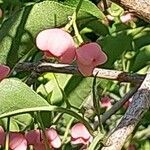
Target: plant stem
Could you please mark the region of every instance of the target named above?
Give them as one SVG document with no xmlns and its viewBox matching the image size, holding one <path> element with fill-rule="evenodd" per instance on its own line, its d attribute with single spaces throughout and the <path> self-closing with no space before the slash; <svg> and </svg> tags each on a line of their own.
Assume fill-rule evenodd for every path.
<svg viewBox="0 0 150 150">
<path fill-rule="evenodd" d="M 103 133 L 104 133 L 104 129 L 101 121 L 100 112 L 100 106 L 99 101 L 96 97 L 96 93 L 95 89 L 96 85 L 96 74 L 93 80 L 92 90 L 93 96 L 93 104 L 97 115 L 99 124 L 100 132 Z"/>
<path fill-rule="evenodd" d="M 9 137 L 10 123 L 10 117 L 7 118 L 7 123 L 6 136 L 5 146 L 5 150 L 9 150 Z"/>
<path fill-rule="evenodd" d="M 103 0 L 104 9 L 105 13 L 108 7 L 107 0 Z"/>
<path fill-rule="evenodd" d="M 67 97 L 65 92 L 64 91 L 61 87 L 59 83 L 55 74 L 53 72 L 53 75 L 58 86 L 63 96 L 63 98 L 67 106 L 68 109 L 69 107 L 70 109 L 71 105 Z"/>
<path fill-rule="evenodd" d="M 79 42 L 79 44 L 82 44 L 83 42 L 83 40 L 78 30 L 76 22 L 76 20 L 75 18 L 73 22 L 73 26 L 75 34 L 75 35 L 77 38 Z"/>
<path fill-rule="evenodd" d="M 69 131 L 69 130 L 74 120 L 74 118 L 72 117 L 68 124 L 66 128 L 65 133 L 62 140 L 62 145 L 64 143 L 68 135 Z"/>
<path fill-rule="evenodd" d="M 63 64 L 57 64 L 46 62 L 35 63 L 29 62 L 24 62 L 19 64 L 18 64 L 15 69 L 16 72 L 22 72 L 26 71 L 29 72 L 34 71 L 38 73 L 36 74 L 41 74 L 46 72 L 59 73 L 72 74 L 76 74 L 81 76 L 81 73 L 78 71 L 77 66 L 73 65 Z M 134 84 L 138 84 L 142 82 L 144 79 L 146 75 L 142 75 L 134 73 L 130 73 L 122 71 L 112 70 L 99 68 L 95 68 L 91 76 L 92 77 L 94 77 L 96 73 L 97 75 L 97 77 L 100 78 L 112 80 L 116 80 L 120 82 L 130 82 Z M 32 81 L 33 82 L 29 84 L 31 85 L 32 84 L 34 83 L 36 78 L 33 78 Z"/>
<path fill-rule="evenodd" d="M 46 150 L 51 150 L 49 146 L 48 142 L 45 132 L 44 128 L 45 129 L 41 116 L 40 112 L 37 112 L 37 119 L 39 123 L 42 130 L 44 141 L 45 146 Z"/>
<path fill-rule="evenodd" d="M 75 12 L 76 10 L 76 14 L 77 14 L 82 5 L 83 0 L 80 0 L 77 6 Z"/>
<path fill-rule="evenodd" d="M 52 123 L 55 124 L 59 123 L 58 122 L 62 117 L 64 113 L 60 113 L 54 118 Z"/>
<path fill-rule="evenodd" d="M 78 12 L 81 7 L 83 0 L 80 0 L 72 16 L 70 21 L 69 22 L 65 27 L 65 30 L 68 31 L 69 29 L 73 24 L 74 19 L 76 19 L 76 17 L 78 13 Z"/>
<path fill-rule="evenodd" d="M 129 60 L 127 60 L 126 66 L 126 70 L 124 71 L 129 72 L 131 61 Z M 126 91 L 127 93 L 130 89 L 130 87 L 131 83 L 127 83 L 126 86 Z"/>
<path fill-rule="evenodd" d="M 79 42 L 79 44 L 83 43 L 83 40 L 78 30 L 76 22 L 77 16 L 78 13 L 81 7 L 83 0 L 80 0 L 73 14 L 69 23 L 65 26 L 65 30 L 68 31 L 71 26 L 73 26 L 75 34 L 75 35 L 77 38 Z"/>
<path fill-rule="evenodd" d="M 89 147 L 88 150 L 95 150 L 95 149 L 97 145 L 103 137 L 104 135 L 102 133 L 98 133 L 97 135 L 92 142 Z"/>
</svg>

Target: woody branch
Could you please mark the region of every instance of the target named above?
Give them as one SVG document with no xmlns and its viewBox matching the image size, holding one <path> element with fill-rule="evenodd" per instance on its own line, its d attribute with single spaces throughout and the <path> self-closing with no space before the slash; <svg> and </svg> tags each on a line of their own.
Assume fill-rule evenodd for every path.
<svg viewBox="0 0 150 150">
<path fill-rule="evenodd" d="M 114 131 L 109 134 L 108 137 L 106 144 L 107 145 L 103 147 L 102 150 L 121 150 L 126 140 L 133 131 L 145 113 L 146 112 L 147 112 L 150 107 L 150 73 L 148 73 L 145 79 L 138 90 L 132 97 L 132 102 L 128 109 L 127 110 L 125 114 L 120 122 L 114 130 Z"/>
<path fill-rule="evenodd" d="M 57 64 L 45 62 L 36 63 L 24 62 L 25 63 L 21 63 L 16 66 L 15 70 L 18 72 L 26 71 L 30 72 L 34 71 L 35 73 L 40 74 L 46 72 L 61 73 L 72 74 L 76 74 L 81 75 L 81 73 L 80 73 L 75 65 L 61 64 Z M 126 72 L 114 70 L 105 69 L 99 68 L 95 68 L 91 77 L 96 75 L 97 73 L 97 77 L 107 79 L 113 80 L 117 80 L 121 82 L 125 82 L 140 83 L 144 80 L 145 76 L 146 75 L 133 74 L 135 73 L 131 74 Z"/>
</svg>

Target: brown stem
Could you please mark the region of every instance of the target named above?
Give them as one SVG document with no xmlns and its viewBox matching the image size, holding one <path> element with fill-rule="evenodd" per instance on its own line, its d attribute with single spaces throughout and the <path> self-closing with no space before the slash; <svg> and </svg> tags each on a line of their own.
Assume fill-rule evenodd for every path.
<svg viewBox="0 0 150 150">
<path fill-rule="evenodd" d="M 60 73 L 71 74 L 76 74 L 81 75 L 81 74 L 78 70 L 76 66 L 72 65 L 61 64 L 47 63 L 44 62 L 40 63 L 33 63 L 25 62 L 27 63 L 22 63 L 18 65 L 15 69 L 18 72 L 26 71 L 30 72 L 33 71 L 39 74 L 46 72 Z M 117 80 L 121 82 L 142 83 L 141 82 L 144 80 L 145 76 L 145 75 L 132 74 L 121 71 L 111 70 L 107 69 L 95 68 L 91 77 L 94 77 L 97 73 L 97 77 L 107 79 L 113 80 Z"/>
<path fill-rule="evenodd" d="M 103 123 L 108 119 L 120 109 L 133 95 L 138 89 L 140 85 L 139 83 L 137 86 L 136 84 L 136 87 L 132 89 L 126 94 L 125 93 L 124 97 L 120 98 L 122 99 L 120 100 L 113 105 L 111 109 L 105 112 L 102 117 L 102 123 Z"/>
<path fill-rule="evenodd" d="M 131 104 L 127 110 L 125 114 L 120 122 L 114 130 L 114 131 L 110 133 L 106 142 L 106 145 L 101 149 L 104 150 L 121 150 L 126 140 L 133 131 L 145 113 L 146 112 L 147 112 L 150 107 L 150 74 L 149 72 L 146 76 L 146 77 L 140 87 L 137 92 L 133 95 Z"/>
</svg>

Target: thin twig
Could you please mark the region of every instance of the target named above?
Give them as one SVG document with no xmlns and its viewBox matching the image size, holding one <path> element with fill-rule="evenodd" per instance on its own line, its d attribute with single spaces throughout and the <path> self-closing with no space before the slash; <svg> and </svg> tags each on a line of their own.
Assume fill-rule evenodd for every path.
<svg viewBox="0 0 150 150">
<path fill-rule="evenodd" d="M 107 119 L 108 119 L 120 109 L 133 95 L 138 89 L 140 85 L 139 83 L 138 85 L 135 86 L 137 87 L 135 87 L 129 91 L 129 92 L 124 95 L 125 96 L 120 99 L 122 100 L 120 100 L 114 104 L 111 108 L 102 115 L 102 120 L 101 118 L 102 123 L 105 123 Z M 97 128 L 98 124 L 97 120 L 94 124 L 94 128 Z"/>
<path fill-rule="evenodd" d="M 30 76 L 27 78 L 26 83 L 28 85 L 32 85 L 38 77 L 40 74 L 34 71 L 32 71 Z"/>
<path fill-rule="evenodd" d="M 98 122 L 99 128 L 102 134 L 103 132 L 104 134 L 104 130 L 103 125 L 101 119 L 100 112 L 101 114 L 99 107 L 100 109 L 100 106 L 99 99 L 97 99 L 96 94 L 96 74 L 93 80 L 92 90 L 93 98 L 93 106 L 95 111 L 98 118 Z"/>
<path fill-rule="evenodd" d="M 14 69 L 18 72 L 25 72 L 23 71 L 31 72 L 33 71 L 37 73 L 37 74 L 41 74 L 45 72 L 61 73 L 70 74 L 75 74 L 82 75 L 79 71 L 75 65 L 62 64 L 58 64 L 43 62 L 37 63 L 23 62 L 25 63 L 21 63 Z M 105 79 L 116 80 L 118 80 L 120 82 L 127 82 L 136 83 L 140 83 L 144 80 L 145 76 L 146 75 L 141 75 L 133 73 L 133 74 L 121 71 L 98 68 L 96 68 L 93 70 L 93 74 L 90 76 L 93 77 L 97 74 L 97 77 Z"/>
<path fill-rule="evenodd" d="M 138 85 L 132 89 L 126 94 L 125 93 L 124 97 L 120 98 L 122 99 L 120 100 L 113 105 L 110 110 L 107 111 L 103 114 L 102 119 L 102 123 L 106 122 L 107 118 L 108 119 L 120 109 L 133 95 L 138 89 L 140 85 L 141 84 Z"/>
</svg>

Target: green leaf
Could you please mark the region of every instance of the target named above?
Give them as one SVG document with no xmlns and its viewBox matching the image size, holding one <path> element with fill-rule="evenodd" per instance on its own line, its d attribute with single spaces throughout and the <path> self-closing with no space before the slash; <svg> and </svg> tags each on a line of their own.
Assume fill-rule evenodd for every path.
<svg viewBox="0 0 150 150">
<path fill-rule="evenodd" d="M 98 39 L 97 41 L 100 45 L 105 53 L 106 53 L 108 57 L 108 61 L 106 62 L 105 67 L 112 68 L 113 65 L 116 60 L 121 58 L 121 54 L 122 55 L 124 51 L 128 51 L 128 50 L 132 49 L 132 44 L 131 46 L 132 40 L 132 36 L 127 34 L 127 31 L 122 31 L 124 32 L 121 32 L 110 35 L 107 36 L 102 39 Z"/>
<path fill-rule="evenodd" d="M 64 25 L 69 21 L 68 18 L 70 15 L 71 17 L 75 9 L 75 7 L 73 7 L 61 4 L 56 2 L 50 1 L 46 1 L 34 5 L 34 6 L 31 11 L 27 21 L 26 27 L 27 31 L 28 31 L 35 37 L 37 33 L 45 28 L 59 27 Z M 98 13 L 94 13 L 90 12 L 86 9 L 82 9 L 79 11 L 78 18 L 77 16 L 78 23 L 80 23 L 82 24 L 94 19 L 98 19 L 102 18 L 100 14 Z M 84 8 L 84 5 L 83 6 Z M 46 16 L 48 17 L 45 17 Z"/>
<path fill-rule="evenodd" d="M 139 149 L 142 150 L 146 150 L 150 149 L 150 144 L 149 140 L 143 140 L 141 143 L 141 145 Z"/>
<path fill-rule="evenodd" d="M 25 84 L 19 80 L 15 79 L 11 78 L 13 79 L 5 79 L 0 82 L 0 116 L 3 115 L 5 115 L 5 113 L 12 113 L 12 115 L 14 111 L 19 110 L 31 108 L 41 107 L 45 106 L 49 106 L 49 105 L 46 100 L 41 97 L 36 93 L 32 90 Z"/>
<path fill-rule="evenodd" d="M 11 16 L 10 18 L 3 23 L 0 32 L 0 63 L 8 64 L 8 65 L 12 67 L 15 63 L 27 53 L 28 53 L 33 46 L 31 39 L 32 39 L 31 35 L 25 30 L 25 25 L 29 12 L 30 14 L 31 7 L 30 5 L 30 7 L 26 7 L 24 8 L 20 11 Z"/>
<path fill-rule="evenodd" d="M 23 131 L 28 127 L 30 126 L 33 121 L 33 119 L 30 114 L 20 114 L 22 115 L 18 115 L 11 117 L 10 122 L 10 131 Z M 7 128 L 7 118 L 3 118 L 2 120 L 3 126 L 6 130 Z"/>
<path fill-rule="evenodd" d="M 5 79 L 0 82 L 0 108 L 1 106 L 0 113 L 0 118 L 2 118 L 23 113 L 35 111 L 53 111 L 57 112 L 66 113 L 78 119 L 83 123 L 85 124 L 88 129 L 92 132 L 93 132 L 92 128 L 91 127 L 86 120 L 81 117 L 80 115 L 73 111 L 69 109 L 49 105 L 49 103 L 32 90 L 25 84 L 19 80 L 15 79 L 11 78 L 13 79 Z"/>
<path fill-rule="evenodd" d="M 64 74 L 55 74 L 60 86 L 64 91 L 66 95 L 66 96 L 71 104 L 77 107 L 80 107 L 84 100 L 90 95 L 92 83 L 92 78 L 85 78 L 80 76 L 74 75 L 73 76 Z M 52 92 L 52 94 L 50 98 L 50 103 L 54 105 L 62 105 L 64 101 L 63 98 L 62 92 L 60 90 L 52 73 L 49 73 L 49 80 L 51 80 L 44 85 L 40 85 L 37 90 L 38 93 L 40 93 L 45 96 L 45 95 L 47 93 L 48 94 Z M 45 89 L 46 91 L 46 93 L 45 93 Z"/>
<path fill-rule="evenodd" d="M 109 9 L 108 7 L 108 11 L 110 15 L 115 16 L 119 16 L 124 13 L 124 12 L 123 8 L 118 5 L 114 3 L 112 3 L 110 7 Z"/>
<path fill-rule="evenodd" d="M 135 49 L 137 49 L 142 48 L 142 47 L 150 44 L 150 26 L 145 27 L 139 28 L 140 30 L 140 32 L 139 32 L 135 35 L 133 39 L 135 43 Z"/>
<path fill-rule="evenodd" d="M 104 52 L 106 52 L 107 56 L 108 56 L 108 60 L 106 64 L 104 66 L 109 68 L 113 68 L 112 67 L 115 61 L 120 59 L 124 52 L 129 51 L 133 51 L 138 52 L 140 48 L 146 45 L 150 44 L 150 39 L 149 41 L 150 35 L 150 29 L 149 27 L 145 28 L 144 27 L 141 27 L 133 29 L 128 29 L 123 31 L 112 33 L 112 34 L 105 37 L 101 39 L 100 37 L 97 41 L 101 46 Z"/>
<path fill-rule="evenodd" d="M 96 35 L 103 36 L 101 35 L 105 36 L 109 33 L 108 28 L 108 27 L 99 20 L 95 20 L 93 21 L 92 21 L 86 24 L 85 26 L 91 29 L 93 33 L 94 32 Z"/>
<path fill-rule="evenodd" d="M 11 128 L 8 130 L 16 132 L 17 130 L 19 133 L 20 130 L 18 124 L 16 123 L 17 122 L 11 119 L 10 122 L 9 128 Z M 2 124 L 2 125 L 6 131 L 7 127 L 8 119 L 7 118 L 3 118 L 2 120 L 1 118 Z"/>
<path fill-rule="evenodd" d="M 105 19 L 105 15 L 103 13 L 95 4 L 88 0 L 84 0 L 82 3 L 80 10 L 86 11 L 87 13 L 92 14 L 92 15 L 98 17 L 96 18 Z M 64 0 L 66 1 L 62 2 L 63 4 L 73 7 L 77 7 L 78 4 L 80 0 Z"/>
<path fill-rule="evenodd" d="M 20 130 L 23 131 L 24 130 L 31 125 L 31 122 L 32 124 L 34 120 L 30 114 L 20 114 L 22 115 L 18 115 L 11 117 L 11 121 L 12 120 L 18 124 Z"/>
<path fill-rule="evenodd" d="M 69 81 L 65 87 L 64 92 L 65 90 L 66 96 L 67 96 L 70 103 L 74 106 L 78 108 L 79 108 L 82 104 L 88 97 L 91 93 L 92 82 L 92 78 L 85 78 L 80 76 L 74 75 Z"/>
<path fill-rule="evenodd" d="M 150 45 L 146 45 L 148 46 L 145 46 L 140 49 L 139 48 L 139 52 L 136 57 L 134 63 L 132 67 L 132 71 L 134 71 L 134 72 L 139 70 L 146 66 L 146 65 L 150 64 Z"/>
<path fill-rule="evenodd" d="M 57 83 L 56 81 L 53 73 L 46 73 L 44 76 L 45 79 L 46 77 L 49 81 L 44 85 L 42 84 L 38 87 L 37 92 L 38 93 L 42 94 L 42 96 L 49 98 L 47 97 L 50 93 L 51 95 L 49 100 L 48 98 L 48 102 L 53 105 L 61 105 L 63 102 L 63 95 L 59 87 L 60 86 L 63 90 L 64 89 L 67 83 L 71 77 L 71 75 L 61 74 L 55 74 L 56 77 L 59 83 L 59 85 L 58 87 Z"/>
</svg>

